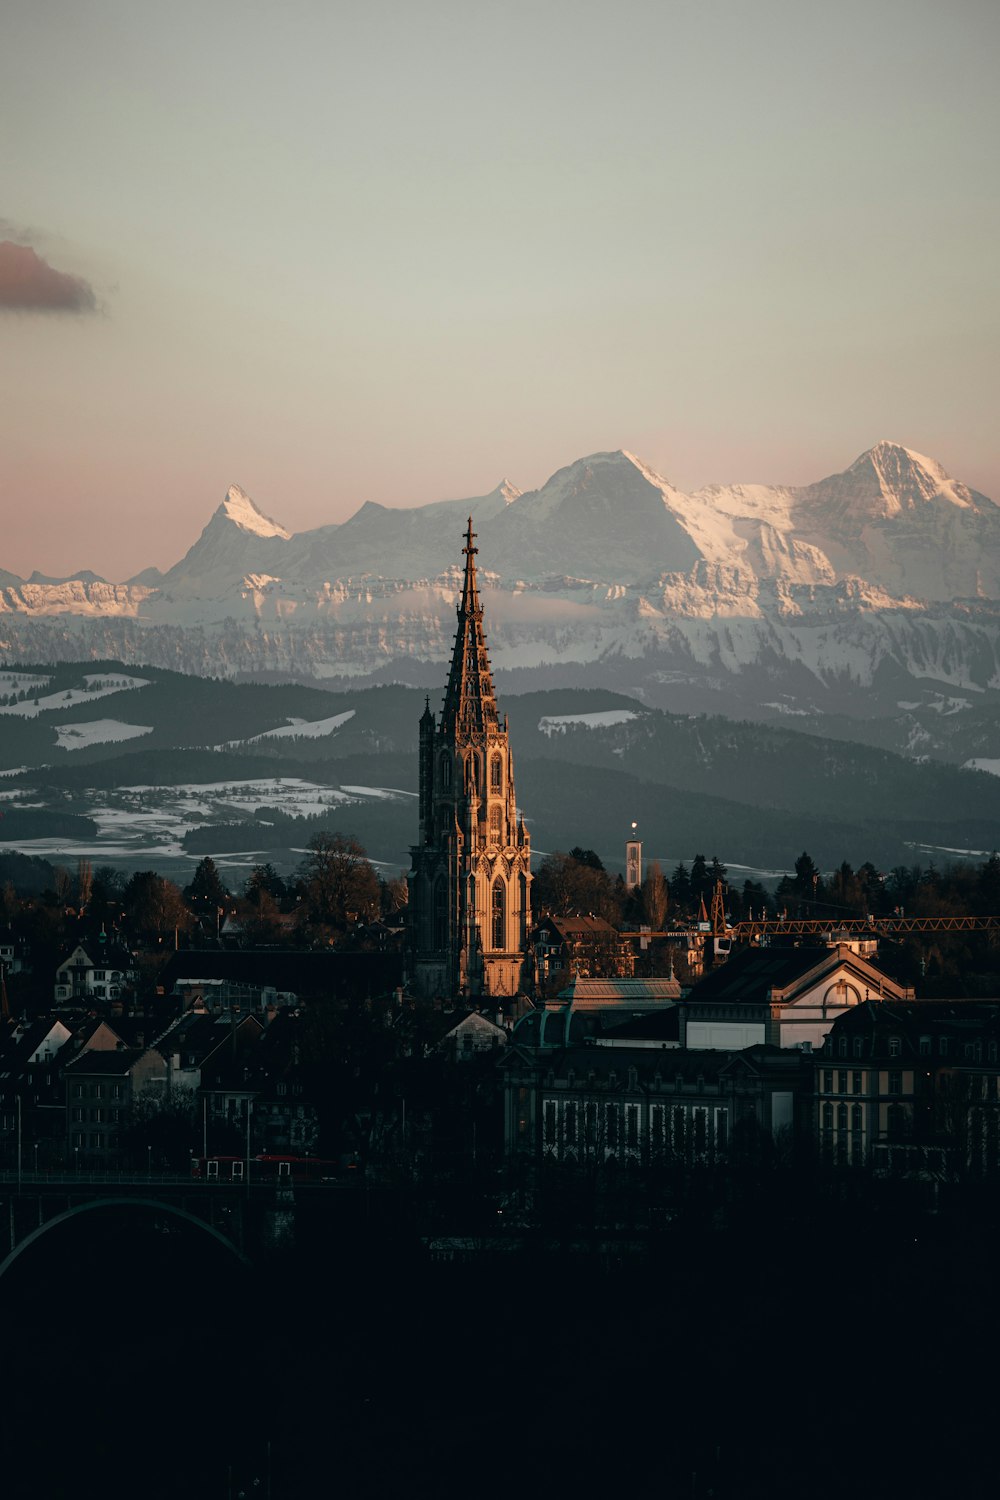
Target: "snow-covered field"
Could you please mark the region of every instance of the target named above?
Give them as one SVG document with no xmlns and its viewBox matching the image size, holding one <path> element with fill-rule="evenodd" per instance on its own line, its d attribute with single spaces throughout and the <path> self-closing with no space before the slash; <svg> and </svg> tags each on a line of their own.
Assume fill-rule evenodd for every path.
<svg viewBox="0 0 1000 1500">
<path fill-rule="evenodd" d="M 356 711 L 352 709 L 327 718 L 315 721 L 309 721 L 298 718 L 289 718 L 287 725 L 265 731 L 249 738 L 230 741 L 213 748 L 233 750 L 242 745 L 254 744 L 269 739 L 320 738 L 330 734 L 354 717 Z"/>
<path fill-rule="evenodd" d="M 112 694 L 130 689 L 138 689 L 149 685 L 149 680 L 117 674 L 89 674 L 82 679 L 88 685 L 83 688 L 76 688 L 22 701 L 11 705 L 0 706 L 0 714 L 31 718 L 37 717 L 42 713 L 92 702 Z M 27 683 L 18 683 L 13 690 L 24 688 L 31 690 Z"/>
<path fill-rule="evenodd" d="M 151 733 L 153 726 L 132 725 L 113 719 L 101 719 L 77 724 L 55 725 L 58 748 L 68 751 L 87 747 L 95 744 L 130 740 Z"/>
</svg>

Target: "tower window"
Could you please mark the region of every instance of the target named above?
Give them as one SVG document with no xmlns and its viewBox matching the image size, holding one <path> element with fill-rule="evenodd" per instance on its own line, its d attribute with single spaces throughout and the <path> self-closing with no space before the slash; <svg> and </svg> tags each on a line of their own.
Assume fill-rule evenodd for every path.
<svg viewBox="0 0 1000 1500">
<path fill-rule="evenodd" d="M 442 949 L 448 946 L 448 915 L 447 882 L 443 876 L 436 881 L 434 889 L 434 948 Z"/>
<path fill-rule="evenodd" d="M 447 755 L 443 755 L 440 761 L 440 784 L 443 790 L 449 789 L 451 784 L 451 766 L 450 759 Z"/>
<path fill-rule="evenodd" d="M 492 842 L 499 843 L 501 836 L 501 810 L 499 805 L 495 805 L 490 808 L 489 821 L 490 837 Z"/>
<path fill-rule="evenodd" d="M 492 948 L 502 951 L 506 947 L 505 916 L 505 890 L 503 881 L 499 878 L 494 884 L 492 890 L 491 912 L 492 918 L 491 924 L 492 942 Z"/>
<path fill-rule="evenodd" d="M 497 792 L 502 791 L 503 779 L 502 761 L 500 756 L 495 754 L 491 759 L 490 768 L 490 786 L 492 791 Z"/>
</svg>

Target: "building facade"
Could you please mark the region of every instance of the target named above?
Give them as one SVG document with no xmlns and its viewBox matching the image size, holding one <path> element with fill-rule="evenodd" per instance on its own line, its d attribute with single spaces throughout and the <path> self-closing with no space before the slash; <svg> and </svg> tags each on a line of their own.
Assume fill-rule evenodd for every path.
<svg viewBox="0 0 1000 1500">
<path fill-rule="evenodd" d="M 531 911 L 530 838 L 517 812 L 507 720 L 498 716 L 478 589 L 471 517 L 466 535 L 464 578 L 455 643 L 440 721 L 426 708 L 419 725 L 419 841 L 411 850 L 410 900 L 414 987 L 423 996 L 512 996 L 522 987 Z"/>
</svg>

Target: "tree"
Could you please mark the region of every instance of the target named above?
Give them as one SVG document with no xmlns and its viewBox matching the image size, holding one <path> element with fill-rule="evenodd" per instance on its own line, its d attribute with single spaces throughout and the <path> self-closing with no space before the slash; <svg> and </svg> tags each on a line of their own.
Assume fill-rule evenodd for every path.
<svg viewBox="0 0 1000 1500">
<path fill-rule="evenodd" d="M 190 924 L 191 918 L 178 886 L 153 871 L 140 871 L 133 875 L 125 886 L 123 901 L 128 921 L 133 928 L 141 932 L 158 934 L 159 938 L 178 929 L 186 929 Z"/>
<path fill-rule="evenodd" d="M 287 895 L 288 891 L 286 882 L 272 864 L 269 862 L 262 865 L 257 865 L 252 868 L 244 887 L 244 894 L 247 899 L 255 904 L 259 903 L 262 893 L 267 895 L 274 901 L 282 901 Z"/>
<path fill-rule="evenodd" d="M 558 851 L 546 856 L 536 873 L 532 892 L 534 909 L 563 915 L 592 913 L 614 923 L 619 917 L 619 908 L 612 882 L 604 868 L 595 868 L 591 863 L 578 861 L 572 853 Z"/>
<path fill-rule="evenodd" d="M 214 914 L 227 903 L 230 895 L 221 882 L 215 862 L 207 856 L 199 862 L 189 885 L 184 890 L 184 897 L 190 907 L 199 915 Z"/>
<path fill-rule="evenodd" d="M 653 931 L 659 931 L 663 929 L 666 919 L 668 907 L 668 887 L 658 862 L 654 860 L 650 862 L 642 886 L 642 904 L 645 920 Z"/>
<path fill-rule="evenodd" d="M 689 873 L 684 863 L 680 862 L 675 869 L 670 881 L 670 893 L 676 905 L 685 909 L 689 904 L 691 899 L 691 883 Z"/>
<path fill-rule="evenodd" d="M 320 831 L 309 841 L 307 854 L 300 867 L 299 874 L 305 919 L 310 924 L 343 933 L 353 922 L 373 920 L 379 909 L 379 887 L 376 875 L 360 842 L 353 836 Z"/>
</svg>

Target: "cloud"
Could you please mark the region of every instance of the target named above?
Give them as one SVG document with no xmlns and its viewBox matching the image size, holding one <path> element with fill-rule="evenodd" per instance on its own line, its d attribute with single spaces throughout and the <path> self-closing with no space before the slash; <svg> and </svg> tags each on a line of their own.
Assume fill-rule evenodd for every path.
<svg viewBox="0 0 1000 1500">
<path fill-rule="evenodd" d="M 0 311 L 89 313 L 98 311 L 98 302 L 92 287 L 83 279 L 54 269 L 29 246 L 2 239 L 0 243 Z"/>
</svg>

